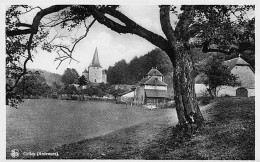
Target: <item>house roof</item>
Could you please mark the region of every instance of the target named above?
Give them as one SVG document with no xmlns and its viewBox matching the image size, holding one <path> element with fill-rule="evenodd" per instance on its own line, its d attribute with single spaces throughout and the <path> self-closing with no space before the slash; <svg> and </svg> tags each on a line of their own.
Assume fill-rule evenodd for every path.
<svg viewBox="0 0 260 162">
<path fill-rule="evenodd" d="M 155 68 L 153 68 L 146 74 L 149 76 L 162 76 L 164 75 Z"/>
<path fill-rule="evenodd" d="M 165 90 L 156 90 L 146 89 L 145 91 L 146 97 L 161 98 L 165 98 L 167 93 L 166 92 Z"/>
<path fill-rule="evenodd" d="M 195 77 L 195 83 L 198 84 L 204 84 L 207 79 L 207 76 L 203 73 L 204 74 L 200 74 Z"/>
<path fill-rule="evenodd" d="M 158 79 L 158 77 L 154 76 L 150 76 L 152 77 L 148 77 L 150 78 L 142 84 L 147 85 L 162 86 L 166 86 L 168 85 L 164 82 Z"/>
<path fill-rule="evenodd" d="M 236 57 L 238 58 L 231 59 L 223 62 L 224 65 L 228 66 L 228 70 L 230 70 L 230 71 L 236 66 L 249 66 L 251 68 L 249 64 L 244 60 L 240 57 Z M 254 87 L 254 80 L 251 80 L 253 79 L 246 77 L 248 76 L 240 76 L 243 75 L 243 72 L 239 77 L 242 83 L 240 84 L 244 87 Z M 204 84 L 207 79 L 207 76 L 204 74 L 200 74 L 195 77 L 195 83 L 198 84 Z"/>
<path fill-rule="evenodd" d="M 128 90 L 119 94 L 118 95 L 118 96 L 122 96 L 129 93 L 133 92 L 133 90 Z"/>
<path fill-rule="evenodd" d="M 95 51 L 92 61 L 90 65 L 90 67 L 101 67 L 99 60 L 98 53 L 98 51 L 96 47 Z"/>
<path fill-rule="evenodd" d="M 146 77 L 142 79 L 137 85 L 142 85 L 143 84 L 151 78 L 152 77 Z"/>
<path fill-rule="evenodd" d="M 228 66 L 228 69 L 231 70 L 236 66 L 250 66 L 250 64 L 248 63 L 240 57 L 236 57 L 238 58 L 232 58 L 234 59 L 227 60 L 222 63 L 227 66 Z"/>
</svg>

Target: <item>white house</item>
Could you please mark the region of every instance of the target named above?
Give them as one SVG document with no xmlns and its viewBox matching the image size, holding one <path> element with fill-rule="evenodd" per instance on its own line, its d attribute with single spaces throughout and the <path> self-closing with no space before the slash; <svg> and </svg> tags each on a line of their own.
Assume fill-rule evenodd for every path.
<svg viewBox="0 0 260 162">
<path fill-rule="evenodd" d="M 223 62 L 224 65 L 228 66 L 228 68 L 231 72 L 233 74 L 237 76 L 237 81 L 241 83 L 241 85 L 239 86 L 234 87 L 230 86 L 221 86 L 217 88 L 217 96 L 226 96 L 224 95 L 233 96 L 246 97 L 255 96 L 255 75 L 254 71 L 250 65 L 244 60 L 239 56 L 239 57 L 229 60 Z M 197 95 L 197 96 L 201 96 L 203 92 L 205 92 L 207 87 L 203 84 L 206 78 L 206 76 L 202 74 L 199 74 L 195 79 L 195 91 Z"/>
<path fill-rule="evenodd" d="M 126 102 L 133 102 L 136 104 L 152 104 L 156 105 L 165 103 L 167 98 L 167 85 L 164 81 L 164 77 L 162 73 L 159 72 L 156 68 L 152 68 L 147 74 L 145 78 L 144 78 L 135 85 L 131 90 L 119 95 L 119 101 Z"/>
</svg>

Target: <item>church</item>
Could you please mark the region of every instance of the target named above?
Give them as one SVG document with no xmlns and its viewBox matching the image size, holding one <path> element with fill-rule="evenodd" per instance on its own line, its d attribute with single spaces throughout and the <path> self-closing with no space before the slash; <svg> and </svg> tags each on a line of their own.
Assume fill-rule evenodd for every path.
<svg viewBox="0 0 260 162">
<path fill-rule="evenodd" d="M 105 72 L 100 64 L 98 55 L 98 51 L 96 47 L 92 61 L 88 67 L 88 71 L 86 68 L 82 73 L 82 75 L 84 75 L 87 81 L 91 83 L 107 83 L 107 76 Z"/>
</svg>

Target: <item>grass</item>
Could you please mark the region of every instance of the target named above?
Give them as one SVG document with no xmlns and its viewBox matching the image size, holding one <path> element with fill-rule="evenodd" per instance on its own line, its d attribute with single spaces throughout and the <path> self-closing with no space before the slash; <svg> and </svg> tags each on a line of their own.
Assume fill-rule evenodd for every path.
<svg viewBox="0 0 260 162">
<path fill-rule="evenodd" d="M 67 144 L 50 150 L 50 152 L 58 152 L 61 159 L 154 159 L 191 160 L 238 160 L 255 160 L 255 102 L 253 98 L 220 98 L 203 109 L 202 112 L 205 118 L 206 122 L 205 126 L 191 138 L 185 139 L 176 138 L 176 133 L 175 128 L 171 125 L 166 124 L 165 120 L 155 120 L 116 131 L 103 136 L 88 139 L 75 143 Z M 49 157 L 38 157 L 36 158 L 47 158 Z"/>
</svg>

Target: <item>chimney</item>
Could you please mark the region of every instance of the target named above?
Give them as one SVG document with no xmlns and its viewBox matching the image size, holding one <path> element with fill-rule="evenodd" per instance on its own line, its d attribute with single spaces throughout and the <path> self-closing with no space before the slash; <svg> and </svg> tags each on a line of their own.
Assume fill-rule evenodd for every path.
<svg viewBox="0 0 260 162">
<path fill-rule="evenodd" d="M 155 86 L 157 86 L 158 80 L 157 76 L 155 79 Z"/>
</svg>

